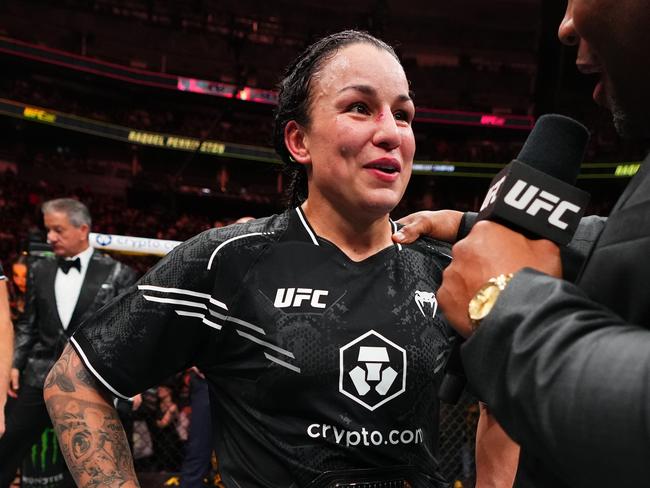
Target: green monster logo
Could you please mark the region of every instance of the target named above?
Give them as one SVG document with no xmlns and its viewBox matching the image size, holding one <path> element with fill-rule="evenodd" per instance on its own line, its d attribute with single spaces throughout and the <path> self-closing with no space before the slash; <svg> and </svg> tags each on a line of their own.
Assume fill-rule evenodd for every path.
<svg viewBox="0 0 650 488">
<path fill-rule="evenodd" d="M 32 446 L 31 453 L 31 462 L 34 469 L 39 467 L 38 463 L 40 459 L 40 470 L 45 471 L 48 467 L 48 456 L 49 454 L 51 466 L 55 466 L 58 460 L 59 451 L 58 440 L 55 432 L 53 428 L 47 428 L 42 432 L 40 444 L 36 443 Z"/>
</svg>

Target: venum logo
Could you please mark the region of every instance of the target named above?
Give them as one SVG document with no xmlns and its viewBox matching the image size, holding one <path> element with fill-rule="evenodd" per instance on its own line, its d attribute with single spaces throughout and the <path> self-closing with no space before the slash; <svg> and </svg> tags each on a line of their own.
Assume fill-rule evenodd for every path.
<svg viewBox="0 0 650 488">
<path fill-rule="evenodd" d="M 372 411 L 405 392 L 406 386 L 407 361 L 405 349 L 392 342 L 373 330 L 363 335 L 340 348 L 340 363 L 339 392 Z"/>
<path fill-rule="evenodd" d="M 424 312 L 427 308 L 431 309 L 431 317 L 434 318 L 438 307 L 437 300 L 433 292 L 427 292 L 416 290 L 415 292 L 414 299 L 419 309 L 424 317 L 427 318 L 428 314 Z"/>
<path fill-rule="evenodd" d="M 329 291 L 307 288 L 279 288 L 276 293 L 274 304 L 275 308 L 301 307 L 303 302 L 307 302 L 312 307 L 322 309 L 326 308 L 326 304 L 321 301 L 321 299 L 328 295 Z"/>
<path fill-rule="evenodd" d="M 510 206 L 520 210 L 525 210 L 528 215 L 535 216 L 541 210 L 549 213 L 548 222 L 552 225 L 563 230 L 568 227 L 568 223 L 561 220 L 566 212 L 580 213 L 581 208 L 570 202 L 561 200 L 558 196 L 546 191 L 541 190 L 537 187 L 522 180 L 518 180 L 505 197 L 504 202 Z"/>
</svg>

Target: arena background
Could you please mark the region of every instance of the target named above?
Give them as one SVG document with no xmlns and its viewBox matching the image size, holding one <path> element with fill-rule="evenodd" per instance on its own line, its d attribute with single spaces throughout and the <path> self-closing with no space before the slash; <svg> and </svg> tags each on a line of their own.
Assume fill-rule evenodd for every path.
<svg viewBox="0 0 650 488">
<path fill-rule="evenodd" d="M 90 206 L 96 232 L 115 242 L 121 236 L 146 238 L 142 241 L 123 239 L 124 249 L 110 252 L 143 272 L 155 263 L 167 244 L 152 239 L 181 241 L 209 227 L 225 225 L 243 216 L 262 216 L 283 210 L 283 177 L 269 141 L 275 91 L 281 68 L 316 37 L 345 28 L 365 29 L 396 46 L 415 93 L 417 112 L 414 128 L 418 147 L 414 175 L 403 202 L 395 212 L 397 218 L 413 210 L 442 208 L 477 209 L 491 177 L 517 154 L 537 116 L 551 111 L 570 115 L 586 123 L 593 134 L 578 184 L 592 195 L 590 212 L 606 215 L 646 150 L 619 140 L 608 116 L 590 100 L 595 81 L 576 73 L 573 49 L 560 46 L 555 33 L 565 4 L 554 0 L 456 0 L 452 2 L 413 0 L 316 0 L 267 2 L 244 0 L 5 0 L 0 3 L 0 259 L 8 273 L 16 261 L 36 259 L 45 251 L 39 203 L 52 197 L 75 196 Z M 151 440 L 151 419 L 156 416 L 157 392 L 152 389 L 135 415 L 135 463 L 145 485 L 174 485 L 190 415 L 185 374 L 169 381 L 181 412 L 177 427 L 178 440 L 153 447 Z M 473 400 L 466 394 L 457 405 L 442 407 L 443 472 L 459 486 L 473 486 L 473 433 L 477 415 Z M 52 434 L 46 431 L 24 466 L 35 472 L 33 484 L 43 486 L 43 472 L 60 464 Z M 22 292 L 12 283 L 12 312 L 16 317 L 22 306 Z"/>
</svg>

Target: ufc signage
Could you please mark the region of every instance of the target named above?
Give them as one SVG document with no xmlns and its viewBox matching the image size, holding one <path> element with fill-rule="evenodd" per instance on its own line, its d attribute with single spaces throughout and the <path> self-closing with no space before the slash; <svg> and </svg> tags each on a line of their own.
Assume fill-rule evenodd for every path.
<svg viewBox="0 0 650 488">
<path fill-rule="evenodd" d="M 307 304 L 314 308 L 322 309 L 326 308 L 326 304 L 322 300 L 330 293 L 326 290 L 322 290 L 307 288 L 295 288 L 279 288 L 276 293 L 274 304 L 275 308 L 286 308 L 293 307 L 297 308 Z"/>
<path fill-rule="evenodd" d="M 589 194 L 559 179 L 544 173 L 530 166 L 515 160 L 495 176 L 484 200 L 477 220 L 492 220 L 503 224 L 530 237 L 548 239 L 560 245 L 567 244 L 573 235 L 589 201 Z"/>
<path fill-rule="evenodd" d="M 505 203 L 517 209 L 526 211 L 526 213 L 532 216 L 536 216 L 540 210 L 549 213 L 548 222 L 552 225 L 563 230 L 568 227 L 568 223 L 561 219 L 567 211 L 576 214 L 582 209 L 578 206 L 568 201 L 563 201 L 557 196 L 549 192 L 541 190 L 539 188 L 520 179 L 515 184 L 506 195 L 504 199 Z"/>
</svg>

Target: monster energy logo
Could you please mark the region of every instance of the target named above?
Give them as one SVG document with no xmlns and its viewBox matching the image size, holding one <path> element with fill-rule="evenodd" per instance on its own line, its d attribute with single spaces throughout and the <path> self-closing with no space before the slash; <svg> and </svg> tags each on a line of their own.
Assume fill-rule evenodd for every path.
<svg viewBox="0 0 650 488">
<path fill-rule="evenodd" d="M 50 460 L 50 466 L 55 466 L 59 458 L 59 449 L 57 436 L 53 428 L 46 428 L 42 433 L 40 443 L 36 443 L 32 446 L 31 453 L 31 462 L 33 467 L 37 469 L 40 465 L 40 471 L 45 471 L 48 466 L 48 455 Z"/>
</svg>

